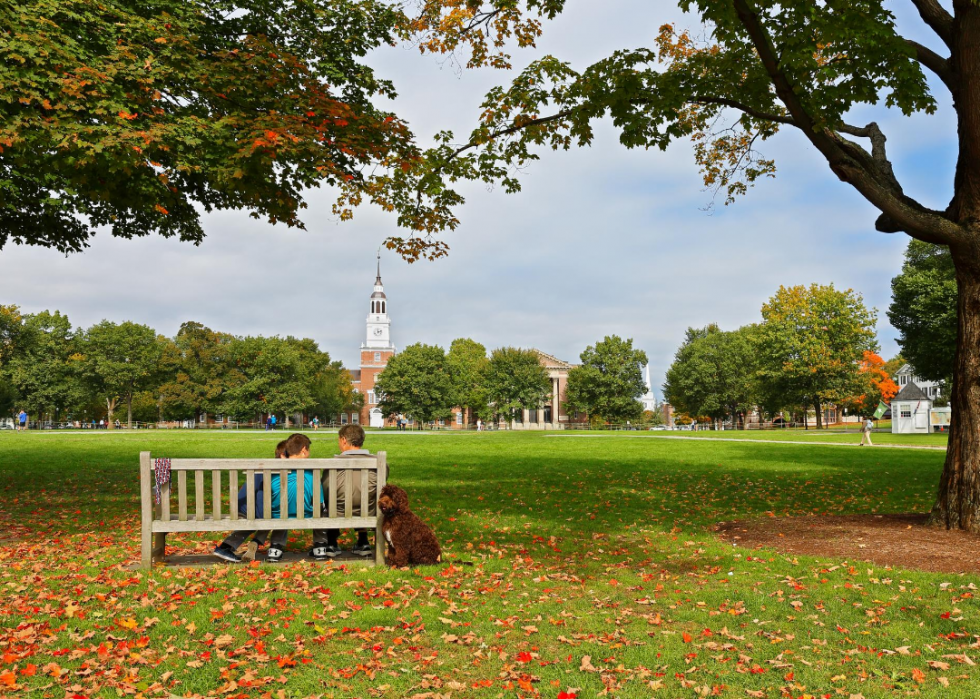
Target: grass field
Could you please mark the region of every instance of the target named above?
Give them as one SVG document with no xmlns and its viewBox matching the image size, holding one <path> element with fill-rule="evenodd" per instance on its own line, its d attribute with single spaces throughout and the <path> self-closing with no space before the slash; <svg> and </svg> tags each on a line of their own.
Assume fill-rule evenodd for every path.
<svg viewBox="0 0 980 699">
<path fill-rule="evenodd" d="M 931 504 L 943 459 L 941 450 L 868 449 L 650 438 L 557 439 L 540 433 L 442 434 L 370 434 L 368 447 L 388 450 L 392 481 L 408 489 L 415 510 L 434 527 L 449 558 L 476 563 L 415 570 L 351 569 L 307 563 L 134 571 L 128 566 L 138 558 L 138 451 L 148 449 L 160 456 L 268 457 L 280 435 L 180 433 L 0 434 L 0 696 L 64 696 L 478 697 L 697 697 L 974 697 L 980 680 L 975 579 L 875 567 L 855 561 L 786 558 L 772 551 L 750 551 L 719 544 L 710 531 L 715 522 L 737 518 L 833 513 L 925 511 Z M 215 540 L 191 535 L 168 539 L 174 550 L 207 552 Z M 336 453 L 335 434 L 314 434 L 313 457 Z M 306 549 L 308 533 L 290 545 Z"/>
</svg>

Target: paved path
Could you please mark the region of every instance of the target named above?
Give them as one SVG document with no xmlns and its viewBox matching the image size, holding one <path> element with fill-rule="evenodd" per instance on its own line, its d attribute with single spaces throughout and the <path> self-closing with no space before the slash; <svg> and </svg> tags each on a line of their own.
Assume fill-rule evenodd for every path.
<svg viewBox="0 0 980 699">
<path fill-rule="evenodd" d="M 661 436 L 653 436 L 618 434 L 547 434 L 545 438 L 622 438 L 664 440 L 668 439 L 704 442 L 754 443 L 765 444 L 780 444 L 828 447 L 860 447 L 860 443 L 798 441 L 759 439 L 702 437 L 665 435 Z M 946 446 L 891 444 L 876 444 L 872 448 L 912 449 L 946 451 Z"/>
</svg>

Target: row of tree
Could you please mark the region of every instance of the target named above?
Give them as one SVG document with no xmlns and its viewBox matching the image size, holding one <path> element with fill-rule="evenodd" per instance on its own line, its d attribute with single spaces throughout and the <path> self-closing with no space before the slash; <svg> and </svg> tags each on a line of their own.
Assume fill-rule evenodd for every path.
<svg viewBox="0 0 980 699">
<path fill-rule="evenodd" d="M 665 377 L 664 396 L 679 412 L 692 416 L 743 423 L 746 414 L 756 409 L 771 416 L 788 411 L 792 413 L 815 411 L 818 429 L 822 422 L 822 408 L 831 403 L 855 413 L 871 414 L 882 400 L 887 401 L 899 390 L 890 376 L 898 366 L 889 366 L 876 354 L 878 347 L 875 337 L 876 313 L 865 306 L 859 293 L 817 285 L 782 288 L 761 308 L 762 322 L 726 332 L 713 324 L 701 329 L 690 328 Z"/>
<path fill-rule="evenodd" d="M 391 359 L 378 377 L 374 388 L 380 396 L 380 408 L 387 416 L 408 415 L 423 423 L 449 417 L 456 408 L 462 410 L 466 422 L 476 418 L 489 421 L 502 417 L 517 420 L 525 410 L 538 410 L 551 403 L 553 390 L 552 380 L 536 351 L 510 347 L 494 349 L 488 357 L 485 346 L 471 339 L 462 338 L 453 341 L 448 352 L 439 346 L 413 344 Z M 644 410 L 638 399 L 646 390 L 641 371 L 648 361 L 644 352 L 633 349 L 632 340 L 611 336 L 587 348 L 580 356 L 582 364 L 570 370 L 564 398 L 567 411 L 581 412 L 613 423 L 639 418 Z"/>
<path fill-rule="evenodd" d="M 270 337 L 239 337 L 213 330 L 193 321 L 184 323 L 174 338 L 163 337 L 144 324 L 103 321 L 87 329 L 74 329 L 66 316 L 56 311 L 22 315 L 16 306 L 0 306 L 0 413 L 22 408 L 33 415 L 52 420 L 85 420 L 106 418 L 110 423 L 123 407 L 127 422 L 194 419 L 206 414 L 217 414 L 248 421 L 266 414 L 290 415 L 300 413 L 328 416 L 360 409 L 364 398 L 354 391 L 349 373 L 310 339 Z"/>
</svg>

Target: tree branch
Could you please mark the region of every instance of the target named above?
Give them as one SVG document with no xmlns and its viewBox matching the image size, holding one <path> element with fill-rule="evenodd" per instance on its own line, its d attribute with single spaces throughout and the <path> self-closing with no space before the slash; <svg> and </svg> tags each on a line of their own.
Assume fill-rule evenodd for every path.
<svg viewBox="0 0 980 699">
<path fill-rule="evenodd" d="M 755 118 L 794 126 L 798 126 L 792 117 L 767 113 L 759 111 L 735 100 L 718 97 L 709 96 L 703 97 L 693 98 L 687 101 L 696 104 L 716 104 L 731 107 Z"/>
<path fill-rule="evenodd" d="M 948 60 L 927 47 L 912 40 L 905 39 L 906 44 L 913 48 L 916 53 L 915 58 L 919 63 L 928 68 L 940 78 L 954 96 L 959 88 L 954 73 Z"/>
<path fill-rule="evenodd" d="M 861 152 L 867 156 L 867 152 L 823 126 L 818 126 L 807 110 L 790 77 L 784 72 L 772 41 L 750 0 L 733 0 L 735 10 L 740 21 L 745 28 L 778 95 L 796 124 L 827 161 L 831 169 L 841 180 L 850 184 L 887 217 L 892 226 L 914 237 L 929 238 L 947 244 L 964 239 L 966 231 L 942 212 L 929 210 L 900 193 L 892 182 L 875 166 L 873 157 L 862 157 Z M 925 3 L 930 0 L 912 0 Z"/>
<path fill-rule="evenodd" d="M 940 4 L 937 0 L 911 0 L 912 4 L 917 8 L 922 19 L 943 41 L 950 48 L 952 48 L 953 24 L 953 18 Z"/>
</svg>

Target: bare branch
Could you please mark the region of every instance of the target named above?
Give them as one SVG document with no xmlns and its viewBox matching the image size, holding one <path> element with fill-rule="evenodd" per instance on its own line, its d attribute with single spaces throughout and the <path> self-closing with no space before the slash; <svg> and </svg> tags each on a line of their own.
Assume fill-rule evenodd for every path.
<svg viewBox="0 0 980 699">
<path fill-rule="evenodd" d="M 927 47 L 912 40 L 905 39 L 906 44 L 913 48 L 916 53 L 915 57 L 918 62 L 929 69 L 941 79 L 953 95 L 958 91 L 958 85 L 954 73 L 948 60 Z"/>
<path fill-rule="evenodd" d="M 937 0 L 911 0 L 912 4 L 917 8 L 922 19 L 943 41 L 950 48 L 952 48 L 953 40 L 953 18 L 940 4 Z"/>
<path fill-rule="evenodd" d="M 782 70 L 777 53 L 756 9 L 752 5 L 752 0 L 733 0 L 736 13 L 754 45 L 764 67 L 769 75 L 777 94 L 796 124 L 827 161 L 830 168 L 841 180 L 850 184 L 894 223 L 901 230 L 915 237 L 928 237 L 949 244 L 965 238 L 966 230 L 942 212 L 930 210 L 902 194 L 874 164 L 873 156 L 867 157 L 867 152 L 824 126 L 818 126 L 801 99 L 790 77 Z"/>
</svg>

